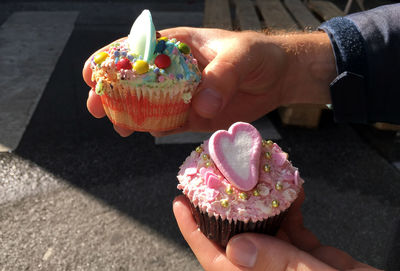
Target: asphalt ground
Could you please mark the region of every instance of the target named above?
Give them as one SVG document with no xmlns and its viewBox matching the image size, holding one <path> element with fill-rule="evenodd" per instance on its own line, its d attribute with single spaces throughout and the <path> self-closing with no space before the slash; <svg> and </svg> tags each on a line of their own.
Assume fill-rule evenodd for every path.
<svg viewBox="0 0 400 271">
<path fill-rule="evenodd" d="M 132 5 L 106 3 L 60 4 L 29 3 L 21 7 L 14 3 L 1 10 L 3 15 L 27 7 L 39 10 L 80 10 L 80 14 L 72 34 L 59 60 L 29 125 L 16 152 L 0 154 L 0 208 L 0 270 L 201 270 L 200 266 L 181 236 L 171 210 L 172 199 L 178 194 L 176 175 L 179 166 L 196 145 L 192 144 L 157 145 L 148 133 L 136 133 L 127 138 L 120 138 L 106 119 L 97 120 L 90 116 L 85 106 L 88 89 L 81 77 L 82 64 L 92 52 L 105 44 L 126 34 L 134 17 L 145 7 L 161 11 L 168 8 L 172 11 L 201 12 L 201 2 L 175 2 L 176 5 L 151 2 Z M 397 231 L 400 208 L 400 173 L 392 164 L 399 159 L 400 143 L 396 132 L 378 131 L 369 126 L 334 124 L 331 112 L 327 111 L 323 115 L 320 127 L 313 130 L 282 126 L 275 111 L 268 115 L 283 138 L 277 142 L 290 154 L 290 159 L 299 169 L 305 181 L 306 200 L 303 207 L 306 226 L 316 233 L 323 243 L 343 249 L 358 260 L 389 270 L 397 270 L 400 236 Z"/>
</svg>

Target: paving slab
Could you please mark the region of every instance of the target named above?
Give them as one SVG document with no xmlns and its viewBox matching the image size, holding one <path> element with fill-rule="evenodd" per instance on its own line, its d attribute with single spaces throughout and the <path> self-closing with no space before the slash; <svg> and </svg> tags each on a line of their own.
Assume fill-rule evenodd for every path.
<svg viewBox="0 0 400 271">
<path fill-rule="evenodd" d="M 78 12 L 16 12 L 10 16 L 0 29 L 0 77 L 0 151 L 12 151 L 17 147 L 20 140 L 42 94 L 53 70 L 73 29 Z"/>
</svg>

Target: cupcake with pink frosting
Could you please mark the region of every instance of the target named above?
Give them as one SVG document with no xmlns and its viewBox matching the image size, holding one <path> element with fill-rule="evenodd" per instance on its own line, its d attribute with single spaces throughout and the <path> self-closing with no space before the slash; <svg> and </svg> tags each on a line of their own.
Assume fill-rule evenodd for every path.
<svg viewBox="0 0 400 271">
<path fill-rule="evenodd" d="M 233 235 L 245 232 L 254 232 L 275 235 L 289 208 L 299 194 L 304 181 L 300 178 L 298 169 L 294 167 L 288 159 L 288 154 L 282 151 L 278 145 L 269 140 L 263 140 L 256 128 L 247 123 L 237 122 L 230 127 L 228 131 L 220 130 L 214 133 L 211 138 L 198 147 L 187 158 L 181 167 L 177 177 L 179 182 L 178 187 L 190 201 L 193 215 L 201 231 L 209 238 L 222 246 L 226 246 L 229 240 Z"/>
</svg>

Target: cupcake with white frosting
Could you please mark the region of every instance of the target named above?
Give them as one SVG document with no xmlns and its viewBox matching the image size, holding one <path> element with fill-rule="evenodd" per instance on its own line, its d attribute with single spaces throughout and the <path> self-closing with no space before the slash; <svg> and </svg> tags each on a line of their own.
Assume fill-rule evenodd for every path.
<svg viewBox="0 0 400 271">
<path fill-rule="evenodd" d="M 100 96 L 107 116 L 114 124 L 127 129 L 139 131 L 164 131 L 176 128 L 184 124 L 187 117 L 191 99 L 201 79 L 201 74 L 198 68 L 197 61 L 193 56 L 188 45 L 173 38 L 157 37 L 150 12 L 145 9 L 136 20 L 127 39 L 122 40 L 112 43 L 106 50 L 94 55 L 91 61 L 92 73 L 92 80 L 96 82 L 95 93 Z"/>
</svg>

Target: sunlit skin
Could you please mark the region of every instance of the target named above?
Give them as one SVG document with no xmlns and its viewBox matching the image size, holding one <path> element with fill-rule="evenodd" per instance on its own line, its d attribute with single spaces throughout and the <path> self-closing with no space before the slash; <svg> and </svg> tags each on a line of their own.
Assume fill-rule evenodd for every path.
<svg viewBox="0 0 400 271">
<path fill-rule="evenodd" d="M 227 129 L 233 122 L 240 121 L 252 122 L 280 106 L 299 103 L 322 104 L 330 103 L 329 84 L 336 76 L 335 61 L 329 39 L 324 32 L 282 34 L 273 36 L 252 32 L 235 32 L 216 29 L 192 28 L 175 28 L 161 31 L 162 36 L 173 37 L 189 45 L 193 54 L 197 58 L 202 74 L 202 82 L 192 100 L 192 104 L 188 120 L 185 125 L 177 130 L 152 134 L 158 136 L 186 131 L 214 131 L 222 128 Z M 173 204 L 173 210 L 180 230 L 202 266 L 207 270 L 319 270 L 377 270 L 369 266 L 359 262 L 346 253 L 335 248 L 322 245 L 313 233 L 304 227 L 300 204 L 305 200 L 302 192 L 291 208 L 276 237 L 258 234 L 245 233 L 233 237 L 225 250 L 211 242 L 199 231 L 191 213 L 189 204 L 184 196 L 177 197 Z M 90 88 L 87 104 L 88 111 L 97 119 L 106 116 L 99 97 L 94 92 L 95 83 L 91 81 L 91 70 L 87 60 L 83 69 L 84 80 Z M 125 137 L 135 132 L 113 125 L 116 132 Z M 252 257 L 251 266 L 244 266 L 240 258 L 247 253 Z M 105 51 L 107 46 L 96 52 Z"/>
</svg>

